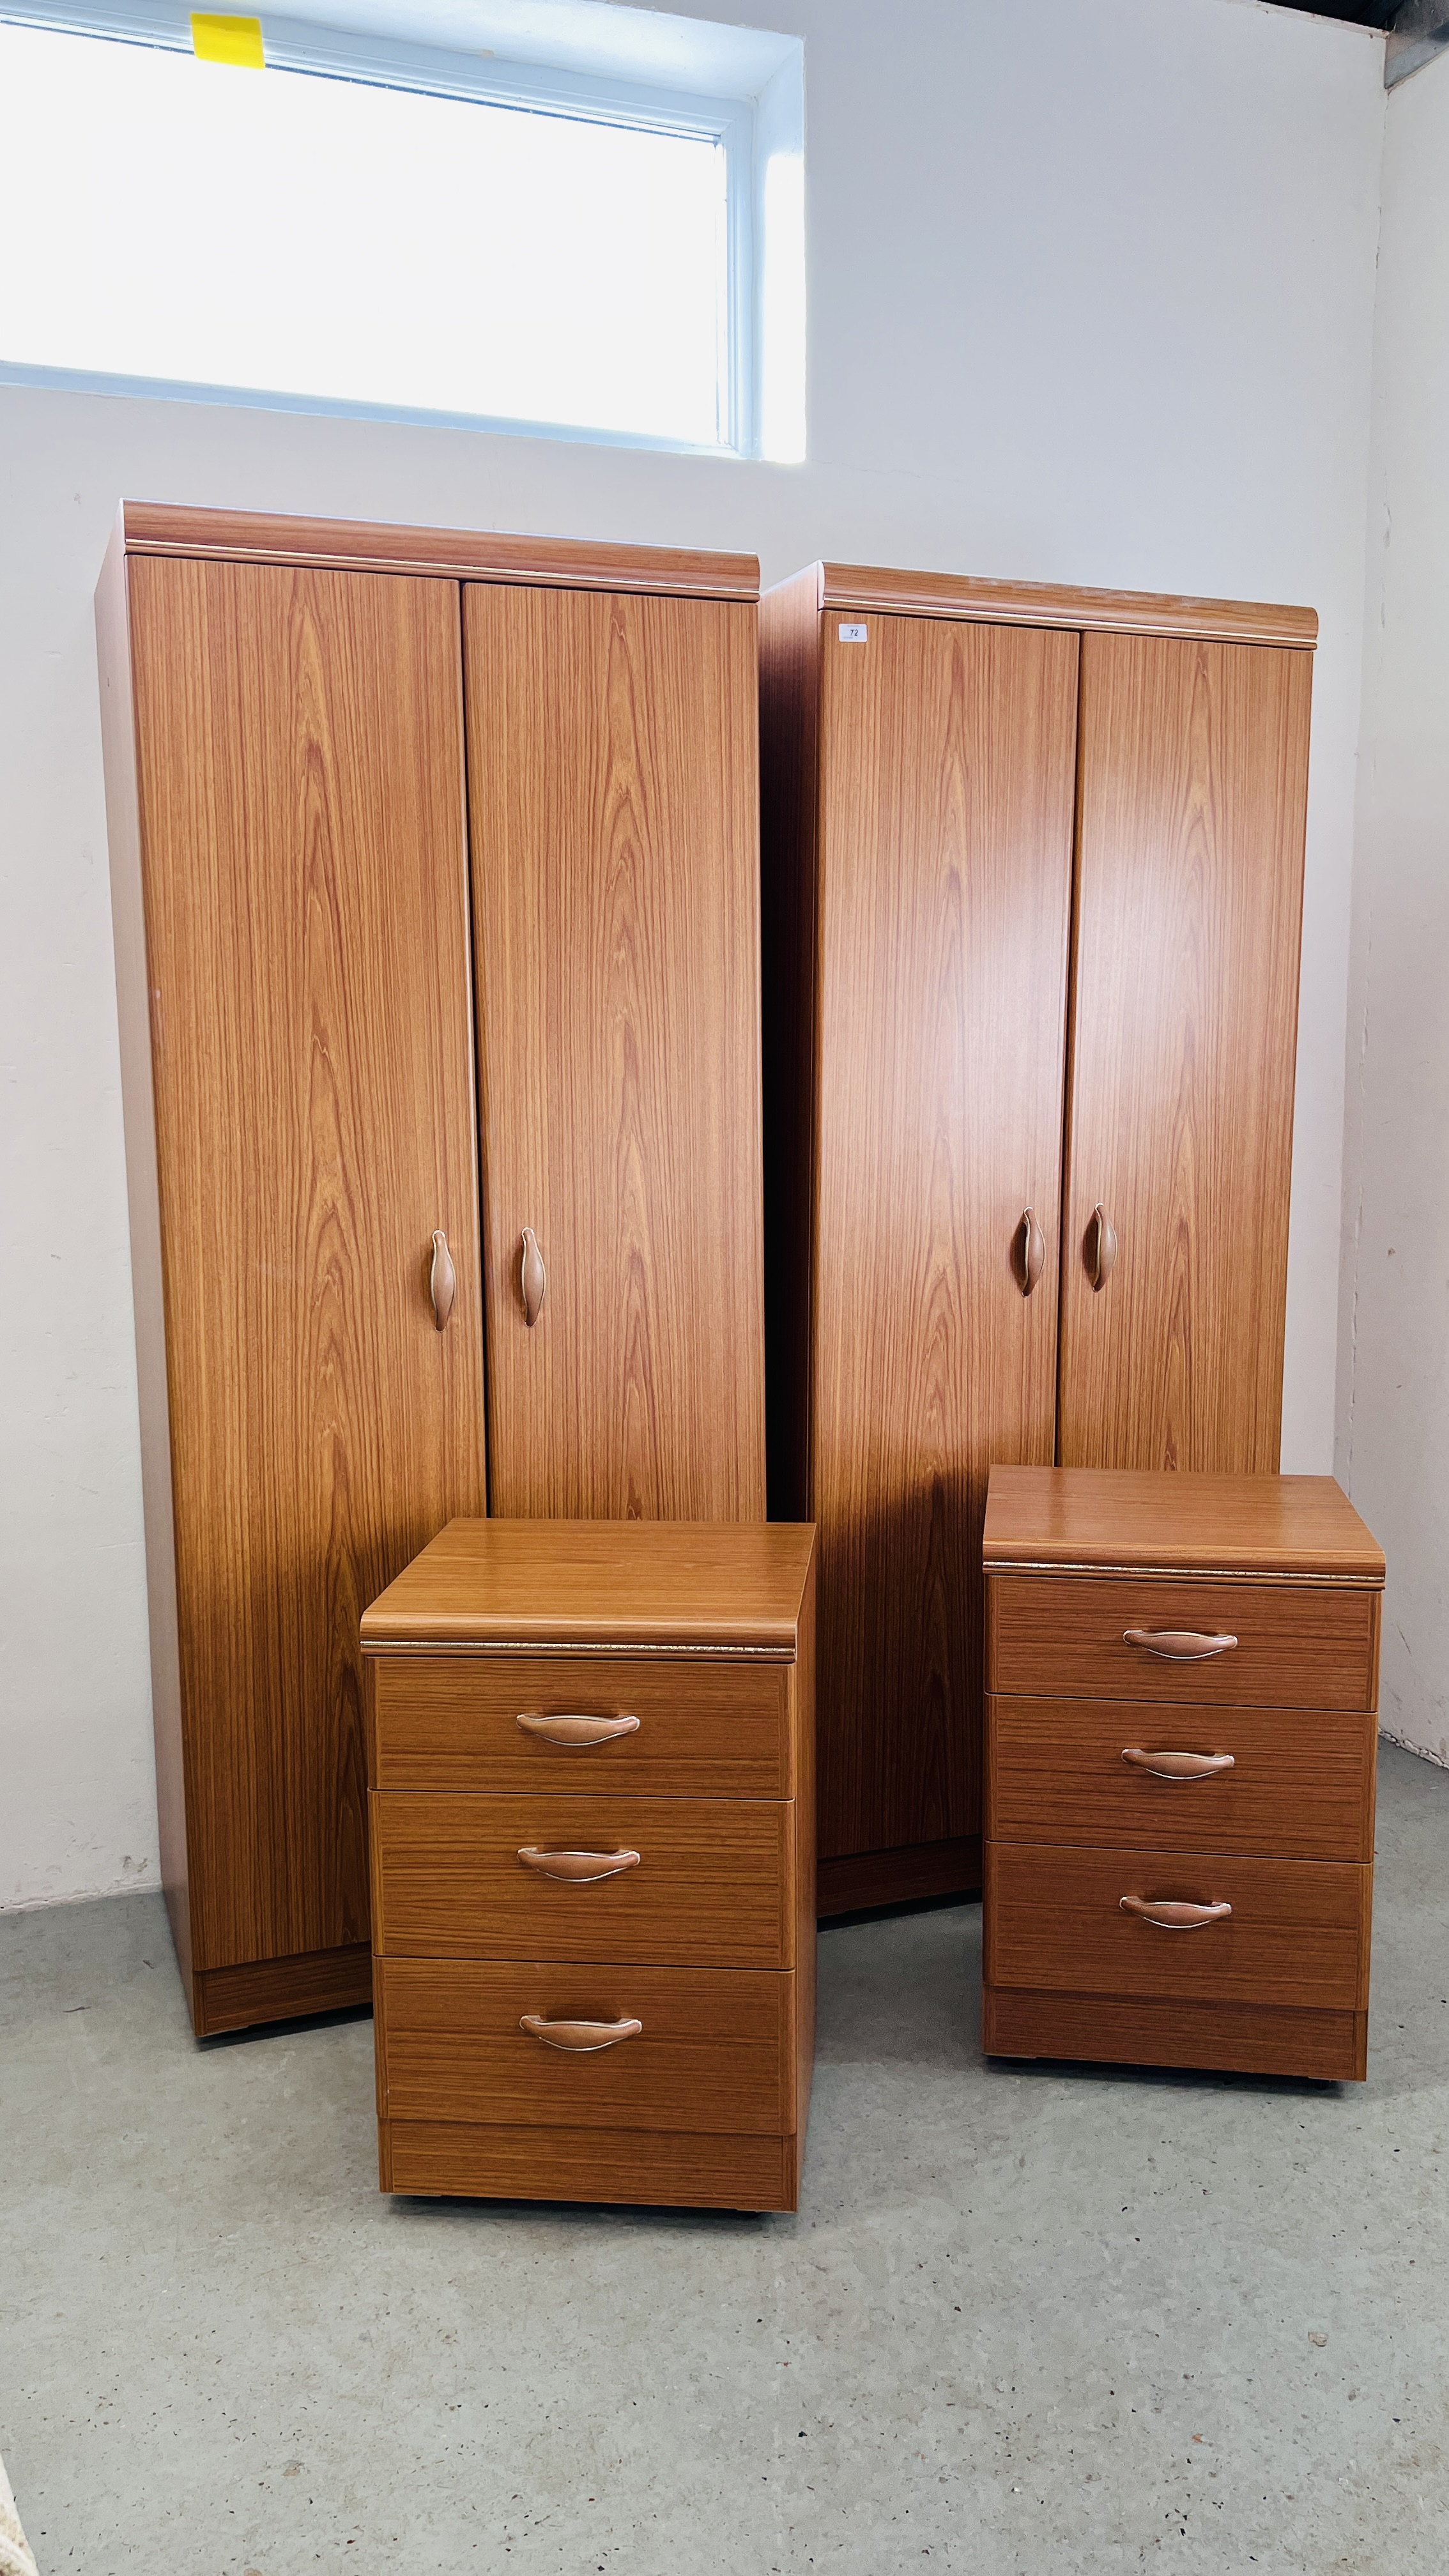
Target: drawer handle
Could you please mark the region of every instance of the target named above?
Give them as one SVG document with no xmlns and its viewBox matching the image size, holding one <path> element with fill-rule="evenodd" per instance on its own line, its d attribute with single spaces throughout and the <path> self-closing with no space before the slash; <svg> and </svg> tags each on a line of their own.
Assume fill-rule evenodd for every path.
<svg viewBox="0 0 1449 2576">
<path fill-rule="evenodd" d="M 1160 1928 L 1175 1930 L 1192 1930 L 1232 1916 L 1232 1905 L 1224 1901 L 1206 1904 L 1183 1900 L 1151 1900 L 1124 1894 L 1120 1900 L 1120 1909 Z"/>
<path fill-rule="evenodd" d="M 543 1849 L 536 1847 L 520 1847 L 517 1856 L 522 1865 L 549 1879 L 577 1884 L 587 1884 L 612 1878 L 640 1865 L 641 1854 L 636 1850 L 618 1850 L 611 1853 Z"/>
<path fill-rule="evenodd" d="M 1212 1777 L 1235 1767 L 1235 1758 L 1230 1754 L 1204 1754 L 1187 1751 L 1165 1750 L 1146 1750 L 1136 1746 L 1123 1748 L 1121 1758 L 1126 1764 L 1156 1777 L 1169 1780 L 1194 1780 Z"/>
<path fill-rule="evenodd" d="M 549 1715 L 531 1712 L 518 1712 L 516 1720 L 518 1728 L 526 1733 L 563 1747 L 586 1749 L 639 1731 L 640 1721 L 636 1715 L 624 1714 L 611 1717 L 577 1714 Z"/>
<path fill-rule="evenodd" d="M 1123 1642 L 1165 1660 L 1191 1662 L 1208 1659 L 1238 1646 L 1236 1635 L 1172 1630 L 1159 1631 L 1131 1628 L 1124 1632 Z"/>
<path fill-rule="evenodd" d="M 606 2049 L 642 2034 L 643 2023 L 635 2016 L 611 2022 L 553 2020 L 532 2013 L 520 2017 L 520 2029 L 546 2045 L 571 2053 L 590 2053 Z"/>
</svg>

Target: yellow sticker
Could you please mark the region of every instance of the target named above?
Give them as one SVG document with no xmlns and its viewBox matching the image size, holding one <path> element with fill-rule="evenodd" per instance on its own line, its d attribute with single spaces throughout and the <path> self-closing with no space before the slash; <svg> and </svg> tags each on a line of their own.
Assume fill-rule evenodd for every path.
<svg viewBox="0 0 1449 2576">
<path fill-rule="evenodd" d="M 260 69 L 265 67 L 261 25 L 258 18 L 226 15 L 193 15 L 191 21 L 193 52 L 198 59 L 240 67 Z"/>
</svg>

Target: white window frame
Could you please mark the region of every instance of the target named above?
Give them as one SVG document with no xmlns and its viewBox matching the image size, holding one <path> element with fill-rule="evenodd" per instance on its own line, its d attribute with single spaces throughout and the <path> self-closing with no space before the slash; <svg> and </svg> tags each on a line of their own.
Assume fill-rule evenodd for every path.
<svg viewBox="0 0 1449 2576">
<path fill-rule="evenodd" d="M 770 150 L 803 150 L 803 47 L 796 39 L 774 39 L 783 59 L 757 96 L 710 95 L 618 78 L 567 64 L 502 60 L 254 10 L 224 0 L 223 14 L 260 15 L 267 65 L 277 69 L 708 140 L 726 155 L 727 283 L 721 363 L 727 397 L 718 443 L 697 448 L 675 438 L 501 415 L 464 414 L 338 398 L 25 365 L 0 359 L 0 382 L 196 401 L 209 404 L 474 428 L 511 434 L 715 456 L 754 458 L 762 454 L 765 311 L 764 172 Z M 191 53 L 190 11 L 177 0 L 0 0 L 0 22 Z M 598 14 L 615 24 L 644 13 L 610 6 Z M 692 23 L 659 18 L 660 30 Z"/>
</svg>

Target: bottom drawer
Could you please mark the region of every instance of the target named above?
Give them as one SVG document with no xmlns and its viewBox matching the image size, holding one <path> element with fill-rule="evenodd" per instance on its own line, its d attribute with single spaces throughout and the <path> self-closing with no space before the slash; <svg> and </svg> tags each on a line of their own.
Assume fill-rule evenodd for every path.
<svg viewBox="0 0 1449 2576">
<path fill-rule="evenodd" d="M 1368 1865 L 989 1842 L 985 1862 L 985 1980 L 989 1987 L 1356 2012 L 1367 2007 L 1372 1870 Z M 1193 1928 L 1164 1928 L 1123 1907 L 1122 1899 L 1167 1901 L 1232 1910 Z"/>
<path fill-rule="evenodd" d="M 374 1962 L 379 2116 L 393 2124 L 451 2122 L 547 2129 L 607 2129 L 719 2135 L 790 2135 L 796 2129 L 795 1972 L 386 1958 Z M 526 2015 L 553 2025 L 641 2025 L 611 2043 L 575 2053 L 521 2027 Z"/>
<path fill-rule="evenodd" d="M 393 2120 L 380 2127 L 380 2180 L 383 2191 L 432 2195 L 790 2211 L 798 2207 L 800 2141 L 793 2137 L 495 2126 L 455 2121 Z"/>
</svg>

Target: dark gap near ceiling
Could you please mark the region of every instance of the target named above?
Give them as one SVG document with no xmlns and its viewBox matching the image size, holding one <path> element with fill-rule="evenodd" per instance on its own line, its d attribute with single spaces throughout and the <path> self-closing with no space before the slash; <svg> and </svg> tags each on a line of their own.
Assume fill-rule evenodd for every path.
<svg viewBox="0 0 1449 2576">
<path fill-rule="evenodd" d="M 1401 13 L 1401 0 L 1278 0 L 1278 5 L 1386 31 L 1392 28 L 1396 19 Z"/>
</svg>

